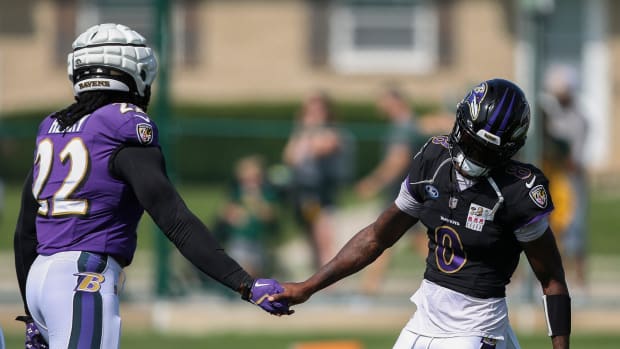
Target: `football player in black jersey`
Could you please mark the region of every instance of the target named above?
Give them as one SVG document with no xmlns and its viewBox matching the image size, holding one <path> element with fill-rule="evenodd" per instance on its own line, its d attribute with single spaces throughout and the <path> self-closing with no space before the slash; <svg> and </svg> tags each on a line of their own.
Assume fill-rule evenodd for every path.
<svg viewBox="0 0 620 349">
<path fill-rule="evenodd" d="M 391 246 L 412 226 L 419 221 L 427 228 L 428 248 L 424 278 L 420 287 L 411 298 L 418 308 L 394 344 L 394 349 L 441 349 L 520 348 L 508 319 L 505 289 L 518 264 L 520 253 L 524 251 L 530 265 L 541 284 L 548 331 L 554 349 L 569 348 L 570 322 L 570 300 L 561 259 L 548 220 L 553 204 L 548 192 L 548 181 L 542 172 L 534 166 L 511 159 L 524 144 L 530 120 L 530 108 L 522 90 L 512 82 L 500 78 L 481 82 L 473 88 L 458 105 L 454 127 L 449 135 L 432 137 L 414 157 L 413 164 L 394 203 L 373 222 L 355 235 L 332 260 L 304 282 L 283 284 L 285 292 L 272 296 L 271 300 L 287 300 L 292 304 L 303 303 L 314 293 L 363 268 L 375 260 L 383 251 Z"/>
</svg>

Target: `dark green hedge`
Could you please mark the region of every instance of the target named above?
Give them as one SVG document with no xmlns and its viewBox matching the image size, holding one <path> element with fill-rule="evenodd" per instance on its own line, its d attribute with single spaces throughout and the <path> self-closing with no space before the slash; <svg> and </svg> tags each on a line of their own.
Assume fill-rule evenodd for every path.
<svg viewBox="0 0 620 349">
<path fill-rule="evenodd" d="M 278 164 L 281 158 L 281 154 L 300 104 L 291 102 L 279 103 L 253 103 L 174 106 L 168 124 L 167 153 L 168 165 L 176 180 L 189 182 L 198 181 L 220 181 L 230 177 L 234 162 L 241 157 L 250 154 L 262 154 L 269 164 Z M 9 181 L 21 181 L 31 164 L 34 147 L 34 138 L 39 120 L 49 112 L 36 110 L 4 115 L 0 118 L 0 176 Z M 353 136 L 357 148 L 354 174 L 358 176 L 368 172 L 379 160 L 381 153 L 381 140 L 386 122 L 378 115 L 373 103 L 341 102 L 334 105 L 336 115 L 341 126 Z M 433 110 L 435 106 L 416 106 L 416 112 L 420 114 Z"/>
</svg>

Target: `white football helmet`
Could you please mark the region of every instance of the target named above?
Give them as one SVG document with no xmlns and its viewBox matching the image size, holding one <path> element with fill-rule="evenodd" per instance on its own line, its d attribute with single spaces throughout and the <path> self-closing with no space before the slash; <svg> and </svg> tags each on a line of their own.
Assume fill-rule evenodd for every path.
<svg viewBox="0 0 620 349">
<path fill-rule="evenodd" d="M 148 99 L 150 92 L 150 86 L 157 75 L 157 61 L 152 49 L 146 45 L 146 39 L 140 34 L 126 26 L 118 24 L 108 23 L 93 26 L 78 36 L 72 45 L 74 51 L 68 55 L 68 75 L 74 86 L 74 95 L 78 95 L 82 92 L 96 90 L 114 90 L 127 91 Z"/>
</svg>

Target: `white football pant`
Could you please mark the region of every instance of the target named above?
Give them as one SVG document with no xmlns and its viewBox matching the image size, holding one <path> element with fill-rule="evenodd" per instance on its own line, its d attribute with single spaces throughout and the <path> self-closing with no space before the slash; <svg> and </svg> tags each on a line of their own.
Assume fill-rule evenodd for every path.
<svg viewBox="0 0 620 349">
<path fill-rule="evenodd" d="M 476 336 L 464 337 L 431 337 L 419 335 L 406 329 L 402 329 L 401 333 L 393 347 L 393 349 L 478 349 L 520 349 L 516 336 L 510 327 L 505 336 L 505 340 L 489 341 L 486 343 L 483 342 L 483 337 Z"/>
<path fill-rule="evenodd" d="M 32 266 L 27 279 L 26 294 L 29 309 L 37 327 L 52 349 L 62 348 L 95 349 L 101 348 L 110 349 L 119 348 L 121 321 L 119 311 L 119 300 L 118 295 L 123 285 L 123 270 L 113 258 L 87 252 L 71 251 L 58 253 L 50 256 L 38 256 Z"/>
</svg>

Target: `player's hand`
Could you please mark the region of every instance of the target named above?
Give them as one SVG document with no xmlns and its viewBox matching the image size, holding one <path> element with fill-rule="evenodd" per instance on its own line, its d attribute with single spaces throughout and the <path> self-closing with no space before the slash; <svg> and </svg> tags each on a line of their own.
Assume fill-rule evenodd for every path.
<svg viewBox="0 0 620 349">
<path fill-rule="evenodd" d="M 25 339 L 25 349 L 48 349 L 49 347 L 47 343 L 41 334 L 34 321 L 30 316 L 25 315 L 23 316 L 17 316 L 16 320 L 24 322 L 26 326 Z"/>
<path fill-rule="evenodd" d="M 285 290 L 269 297 L 268 300 L 272 302 L 286 302 L 290 306 L 302 303 L 308 300 L 312 294 L 312 293 L 304 282 L 300 283 L 283 283 L 282 286 Z M 291 313 L 295 311 L 290 310 Z"/>
<path fill-rule="evenodd" d="M 280 293 L 284 291 L 283 287 L 279 283 L 279 282 L 273 279 L 256 279 L 253 284 L 250 291 L 249 300 L 250 302 L 255 304 L 271 314 L 276 315 L 288 315 L 293 314 L 289 309 L 288 301 L 270 301 L 268 298 L 273 295 Z"/>
</svg>

